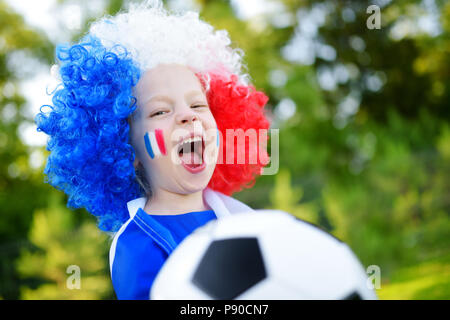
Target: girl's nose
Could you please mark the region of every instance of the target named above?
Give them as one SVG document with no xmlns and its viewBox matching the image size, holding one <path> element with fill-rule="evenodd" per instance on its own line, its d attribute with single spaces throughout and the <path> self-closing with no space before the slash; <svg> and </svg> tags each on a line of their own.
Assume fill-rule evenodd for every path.
<svg viewBox="0 0 450 320">
<path fill-rule="evenodd" d="M 189 110 L 181 112 L 177 115 L 176 120 L 178 124 L 187 124 L 199 120 L 197 116 L 194 112 L 189 109 Z"/>
</svg>

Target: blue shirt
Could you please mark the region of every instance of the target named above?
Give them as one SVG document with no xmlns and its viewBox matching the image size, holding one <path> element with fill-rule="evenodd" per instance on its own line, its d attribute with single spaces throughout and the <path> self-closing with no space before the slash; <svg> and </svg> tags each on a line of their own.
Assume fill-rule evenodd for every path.
<svg viewBox="0 0 450 320">
<path fill-rule="evenodd" d="M 114 257 L 111 266 L 111 274 L 113 286 L 118 299 L 149 299 L 150 288 L 158 272 L 170 254 L 182 240 L 197 228 L 216 218 L 214 211 L 210 210 L 174 215 L 150 215 L 140 208 L 139 208 L 134 217 L 128 221 L 117 237 Z"/>
</svg>

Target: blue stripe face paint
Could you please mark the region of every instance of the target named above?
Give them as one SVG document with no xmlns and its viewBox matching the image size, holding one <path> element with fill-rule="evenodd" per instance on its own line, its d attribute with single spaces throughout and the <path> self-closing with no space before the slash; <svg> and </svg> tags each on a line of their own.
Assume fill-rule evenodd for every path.
<svg viewBox="0 0 450 320">
<path fill-rule="evenodd" d="M 150 141 L 148 133 L 148 131 L 144 136 L 145 145 L 147 152 L 151 158 L 152 160 L 154 157 L 154 155 L 152 147 Z"/>
</svg>

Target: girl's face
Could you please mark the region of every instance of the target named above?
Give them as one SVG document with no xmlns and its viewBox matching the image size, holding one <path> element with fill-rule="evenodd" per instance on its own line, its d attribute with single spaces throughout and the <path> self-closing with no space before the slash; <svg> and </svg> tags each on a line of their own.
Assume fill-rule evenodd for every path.
<svg viewBox="0 0 450 320">
<path fill-rule="evenodd" d="M 203 190 L 208 184 L 214 171 L 218 154 L 216 122 L 209 108 L 206 96 L 199 80 L 189 68 L 176 64 L 161 64 L 156 67 L 145 72 L 134 89 L 134 95 L 137 100 L 137 108 L 130 118 L 130 142 L 136 153 L 135 167 L 141 164 L 145 170 L 146 177 L 150 184 L 153 193 L 157 193 L 159 189 L 180 194 L 187 194 Z"/>
</svg>

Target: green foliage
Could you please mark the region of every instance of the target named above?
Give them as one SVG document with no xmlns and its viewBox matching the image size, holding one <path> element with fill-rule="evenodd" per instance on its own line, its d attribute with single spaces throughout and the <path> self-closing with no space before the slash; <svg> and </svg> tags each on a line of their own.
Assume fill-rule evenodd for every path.
<svg viewBox="0 0 450 320">
<path fill-rule="evenodd" d="M 313 203 L 299 203 L 303 196 L 303 191 L 301 187 L 292 187 L 290 175 L 288 171 L 284 170 L 278 173 L 275 179 L 275 186 L 271 193 L 270 197 L 273 208 L 275 208 L 292 214 L 296 217 L 303 220 L 316 224 L 318 223 L 318 212 L 316 205 Z"/>
<path fill-rule="evenodd" d="M 0 0 L 0 158 L 0 205 L 1 209 L 0 232 L 0 297 L 7 298 L 18 298 L 18 278 L 17 273 L 12 263 L 17 257 L 21 246 L 28 244 L 26 237 L 34 209 L 42 206 L 45 202 L 49 188 L 42 184 L 42 174 L 29 166 L 29 157 L 33 149 L 25 145 L 19 138 L 20 124 L 28 120 L 25 111 L 25 99 L 19 89 L 20 78 L 12 68 L 10 62 L 14 54 L 21 52 L 32 56 L 42 63 L 49 63 L 53 46 L 43 34 L 25 25 L 22 17 L 11 10 L 4 2 Z"/>
<path fill-rule="evenodd" d="M 21 250 L 20 258 L 16 262 L 16 267 L 22 278 L 21 299 L 100 299 L 109 298 L 113 295 L 109 275 L 107 255 L 109 242 L 107 236 L 100 232 L 93 221 L 84 222 L 77 227 L 72 211 L 64 207 L 62 195 L 53 192 L 50 197 L 48 207 L 44 210 L 35 210 L 29 236 L 32 247 Z M 73 265 L 79 267 L 80 273 L 80 289 L 66 285 L 72 274 L 68 268 Z M 30 284 L 34 282 L 42 283 L 34 289 Z"/>
<path fill-rule="evenodd" d="M 434 259 L 414 266 L 402 268 L 396 271 L 389 282 L 383 283 L 380 290 L 377 291 L 379 298 L 387 300 L 393 299 L 412 300 L 410 299 L 429 300 L 447 300 L 450 295 L 450 261 L 448 256 L 438 259 Z"/>
</svg>

